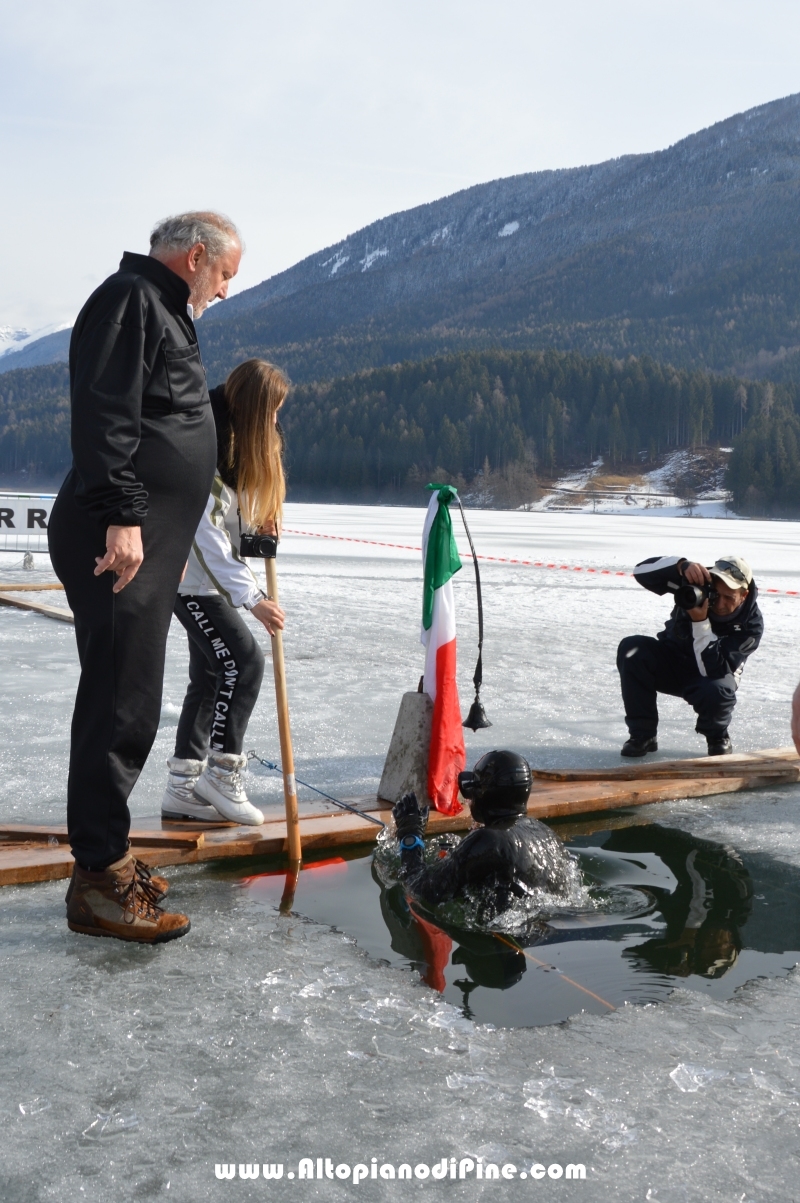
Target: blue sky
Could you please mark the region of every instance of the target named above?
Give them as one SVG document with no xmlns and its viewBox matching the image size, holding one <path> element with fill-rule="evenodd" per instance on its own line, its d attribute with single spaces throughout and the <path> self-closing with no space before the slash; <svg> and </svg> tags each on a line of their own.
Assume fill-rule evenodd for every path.
<svg viewBox="0 0 800 1203">
<path fill-rule="evenodd" d="M 145 251 L 151 224 L 168 213 L 191 207 L 221 207 L 242 226 L 248 249 L 236 287 L 250 286 L 377 218 L 436 198 L 477 182 L 529 171 L 595 162 L 626 153 L 658 149 L 735 112 L 800 90 L 800 5 L 794 0 L 297 0 L 226 0 L 141 0 L 124 5 L 112 0 L 0 0 L 0 157 L 5 280 L 0 299 L 0 323 L 35 328 L 72 320 L 91 289 L 116 266 L 123 249 Z"/>
</svg>

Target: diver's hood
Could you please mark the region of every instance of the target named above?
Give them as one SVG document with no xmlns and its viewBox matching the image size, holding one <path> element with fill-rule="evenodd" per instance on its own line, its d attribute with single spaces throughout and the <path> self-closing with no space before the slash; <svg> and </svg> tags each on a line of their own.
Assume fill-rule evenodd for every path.
<svg viewBox="0 0 800 1203">
<path fill-rule="evenodd" d="M 459 773 L 458 783 L 462 796 L 470 802 L 472 815 L 479 822 L 484 824 L 503 819 L 512 819 L 526 813 L 527 802 L 532 782 L 531 770 L 526 760 L 514 752 L 497 750 L 480 757 L 472 772 Z"/>
</svg>

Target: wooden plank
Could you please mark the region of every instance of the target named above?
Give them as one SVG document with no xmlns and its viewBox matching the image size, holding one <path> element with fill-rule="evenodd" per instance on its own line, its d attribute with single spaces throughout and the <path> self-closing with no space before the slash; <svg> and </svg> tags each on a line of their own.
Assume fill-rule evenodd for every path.
<svg viewBox="0 0 800 1203">
<path fill-rule="evenodd" d="M 720 780 L 743 777 L 763 778 L 772 777 L 788 782 L 800 780 L 800 766 L 774 761 L 756 765 L 727 765 L 723 767 L 712 766 L 706 769 L 681 770 L 676 767 L 666 771 L 638 772 L 634 769 L 617 771 L 611 770 L 606 774 L 578 771 L 549 776 L 539 775 L 535 777 L 533 787 L 534 791 L 556 785 L 584 782 L 612 781 L 621 783 L 626 782 L 686 779 L 691 780 Z"/>
<path fill-rule="evenodd" d="M 140 858 L 153 867 L 204 862 L 228 858 L 279 856 L 287 851 L 286 823 L 283 817 L 256 827 L 223 825 L 187 832 L 183 823 L 174 831 L 171 822 L 163 832 L 135 828 L 131 832 L 131 842 Z M 72 858 L 62 841 L 67 836 L 65 827 L 33 828 L 19 824 L 0 827 L 0 885 L 52 879 L 71 874 Z M 303 851 L 374 842 L 380 829 L 376 825 L 347 812 L 333 812 L 300 819 Z M 466 810 L 460 816 L 432 815 L 428 826 L 431 832 L 466 830 L 473 821 Z M 53 837 L 60 840 L 58 846 L 44 846 L 44 840 Z"/>
<path fill-rule="evenodd" d="M 623 776 L 569 780 L 536 780 L 528 805 L 528 813 L 537 819 L 556 820 L 563 817 L 584 816 L 676 799 L 717 795 L 797 782 L 800 762 L 793 750 L 778 749 L 739 758 L 727 774 L 685 776 L 688 763 L 705 768 L 707 761 L 660 762 L 675 765 L 681 770 L 668 777 L 661 774 L 631 778 Z M 131 840 L 138 856 L 153 867 L 198 863 L 232 858 L 279 856 L 287 853 L 286 818 L 275 816 L 256 828 L 223 823 L 208 827 L 192 821 L 162 822 L 157 815 L 141 819 L 131 832 Z M 0 824 L 0 885 L 50 880 L 70 876 L 72 865 L 65 825 Z M 355 844 L 373 843 L 381 830 L 373 823 L 347 811 L 315 812 L 300 818 L 303 853 Z M 467 808 L 455 817 L 432 812 L 427 826 L 430 833 L 466 831 L 472 824 L 471 816 Z M 389 818 L 373 797 L 357 799 L 361 809 Z M 614 817 L 592 820 L 601 823 L 617 822 Z"/>
<path fill-rule="evenodd" d="M 73 858 L 68 848 L 62 845 L 55 847 L 44 847 L 32 844 L 22 845 L 0 846 L 0 885 L 25 884 L 67 878 L 72 874 Z"/>
<path fill-rule="evenodd" d="M 155 829 L 160 822 L 166 823 L 168 830 L 218 832 L 229 832 L 235 828 L 240 831 L 246 832 L 254 829 L 222 820 L 210 827 L 197 820 L 187 819 L 161 820 L 160 816 L 149 816 L 140 821 Z M 384 824 L 388 822 L 392 807 L 373 795 L 349 797 L 342 799 L 363 812 L 372 814 Z M 301 813 L 302 822 L 312 819 L 327 818 L 337 815 L 356 817 L 348 811 L 333 810 L 329 807 L 324 810 Z M 268 811 L 262 828 L 285 821 L 285 808 L 276 806 L 272 815 Z M 377 835 L 379 830 L 376 824 L 369 824 L 374 827 Z"/>
<path fill-rule="evenodd" d="M 59 582 L 47 582 L 45 583 L 0 583 L 0 591 L 27 591 L 64 590 L 64 586 Z"/>
<path fill-rule="evenodd" d="M 792 783 L 793 779 L 781 782 L 771 775 L 760 777 L 748 774 L 747 776 L 720 778 L 676 778 L 642 782 L 635 787 L 621 782 L 587 782 L 556 784 L 548 790 L 538 791 L 528 803 L 528 813 L 537 819 L 551 819 L 568 815 L 583 815 L 605 810 L 636 806 L 691 797 L 709 796 Z"/>
<path fill-rule="evenodd" d="M 771 772 L 784 773 L 788 779 L 800 780 L 800 757 L 792 746 L 724 757 L 703 757 L 689 759 L 642 762 L 599 769 L 533 770 L 534 780 L 558 782 L 611 780 L 631 780 L 686 777 L 722 777 Z"/>
<path fill-rule="evenodd" d="M 64 844 L 68 843 L 68 835 L 66 825 L 48 826 L 17 824 L 0 824 L 0 847 L 7 842 L 39 843 L 48 842 L 52 839 Z M 154 826 L 152 830 L 133 829 L 130 834 L 131 845 L 150 844 L 181 848 L 193 848 L 204 841 L 204 830 L 194 832 L 172 831 L 168 829 L 158 829 Z"/>
<path fill-rule="evenodd" d="M 23 610 L 32 611 L 53 619 L 74 624 L 74 618 L 71 610 L 65 608 L 50 606 L 44 603 L 28 601 L 21 598 L 13 597 L 6 593 L 0 593 L 0 604 L 14 607 Z"/>
<path fill-rule="evenodd" d="M 16 842 L 46 841 L 52 838 L 59 842 L 68 842 L 67 828 L 65 824 L 49 826 L 41 825 L 32 825 L 21 823 L 13 823 L 11 824 L 0 824 L 0 840 L 10 840 Z"/>
</svg>

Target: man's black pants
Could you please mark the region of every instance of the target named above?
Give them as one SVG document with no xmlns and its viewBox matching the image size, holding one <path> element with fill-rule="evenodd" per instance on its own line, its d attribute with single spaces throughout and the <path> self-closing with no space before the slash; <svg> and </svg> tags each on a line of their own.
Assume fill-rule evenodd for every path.
<svg viewBox="0 0 800 1203">
<path fill-rule="evenodd" d="M 130 824 L 127 801 L 154 741 L 160 717 L 166 642 L 179 581 L 210 491 L 215 465 L 215 434 L 211 406 L 207 405 L 150 419 L 143 416 L 136 471 L 149 493 L 148 513 L 142 528 L 144 560 L 135 577 L 121 592 L 113 594 L 114 573 L 93 576 L 97 558 L 105 554 L 106 530 L 76 500 L 77 475 L 74 468 L 63 484 L 53 508 L 48 533 L 51 560 L 73 611 L 81 672 L 73 714 L 67 800 L 68 831 L 74 857 L 85 868 L 101 870 L 126 854 Z"/>
<path fill-rule="evenodd" d="M 173 612 L 187 631 L 190 649 L 189 684 L 177 729 L 175 755 L 182 759 L 204 760 L 209 750 L 241 754 L 247 726 L 258 697 L 264 670 L 264 656 L 249 627 L 237 611 L 221 596 L 178 595 Z"/>
<path fill-rule="evenodd" d="M 710 679 L 701 675 L 693 656 L 683 655 L 675 645 L 648 636 L 634 635 L 622 640 L 618 648 L 617 661 L 625 710 L 625 720 L 631 736 L 639 740 L 655 736 L 658 724 L 657 693 L 681 697 L 693 707 L 697 714 L 696 731 L 707 737 L 717 737 L 727 731 L 735 704 L 737 683 L 731 673 L 719 679 Z"/>
</svg>

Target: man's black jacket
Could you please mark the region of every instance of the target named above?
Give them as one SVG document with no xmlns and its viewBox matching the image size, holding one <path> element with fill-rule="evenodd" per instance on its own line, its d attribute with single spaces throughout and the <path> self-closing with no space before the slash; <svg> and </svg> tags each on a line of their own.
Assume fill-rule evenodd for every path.
<svg viewBox="0 0 800 1203">
<path fill-rule="evenodd" d="M 707 619 L 700 623 L 693 622 L 684 609 L 675 606 L 657 639 L 671 644 L 688 659 L 695 661 L 700 674 L 711 679 L 719 679 L 729 674 L 740 675 L 747 657 L 758 647 L 764 632 L 763 618 L 757 603 L 757 585 L 752 581 L 743 605 L 726 618 L 719 618 L 710 611 Z M 688 562 L 682 557 L 652 557 L 636 565 L 634 575 L 637 581 L 647 589 L 659 595 L 673 593 L 686 582 L 678 567 Z"/>
<path fill-rule="evenodd" d="M 142 423 L 208 403 L 208 391 L 194 327 L 186 309 L 190 291 L 184 280 L 154 258 L 125 252 L 119 267 L 90 297 L 78 316 L 70 342 L 71 436 L 74 468 L 77 475 L 76 502 L 90 512 L 104 529 L 109 525 L 141 525 L 147 514 L 148 491 L 136 472 L 137 452 L 142 434 Z"/>
</svg>

